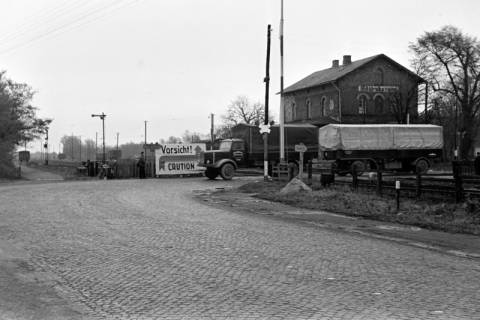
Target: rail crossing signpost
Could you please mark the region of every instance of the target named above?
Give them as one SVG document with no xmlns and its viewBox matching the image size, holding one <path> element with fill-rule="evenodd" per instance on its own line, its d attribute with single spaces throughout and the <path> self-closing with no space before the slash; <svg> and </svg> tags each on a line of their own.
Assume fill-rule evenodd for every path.
<svg viewBox="0 0 480 320">
<path fill-rule="evenodd" d="M 266 124 L 262 124 L 260 126 L 259 124 L 260 132 L 263 136 L 264 142 L 264 180 L 267 181 L 268 179 L 268 135 L 270 132 L 270 126 L 267 122 Z"/>
</svg>

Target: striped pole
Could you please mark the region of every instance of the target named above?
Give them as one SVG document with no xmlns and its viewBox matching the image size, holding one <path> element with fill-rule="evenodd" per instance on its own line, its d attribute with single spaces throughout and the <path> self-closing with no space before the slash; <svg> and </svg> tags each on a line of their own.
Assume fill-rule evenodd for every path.
<svg viewBox="0 0 480 320">
<path fill-rule="evenodd" d="M 281 97 L 280 106 L 280 161 L 282 164 L 285 160 L 284 147 L 285 149 L 284 134 L 284 118 L 285 112 L 283 92 L 284 88 L 284 71 L 283 50 L 284 52 L 283 43 L 283 26 L 284 28 L 283 0 L 281 0 L 281 8 L 280 31 L 280 59 L 280 90 Z"/>
</svg>

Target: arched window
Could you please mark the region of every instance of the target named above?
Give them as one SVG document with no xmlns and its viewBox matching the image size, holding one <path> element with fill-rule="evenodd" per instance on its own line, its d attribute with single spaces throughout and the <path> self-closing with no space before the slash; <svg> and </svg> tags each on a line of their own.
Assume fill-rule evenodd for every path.
<svg viewBox="0 0 480 320">
<path fill-rule="evenodd" d="M 377 85 L 383 85 L 384 83 L 384 73 L 382 68 L 377 68 L 375 74 L 375 80 Z"/>
<path fill-rule="evenodd" d="M 381 114 L 384 113 L 384 100 L 382 96 L 381 95 L 377 95 L 374 100 L 375 109 L 375 113 L 377 114 Z"/>
<path fill-rule="evenodd" d="M 358 114 L 366 114 L 367 112 L 367 97 L 364 95 L 360 95 L 358 99 Z"/>
<path fill-rule="evenodd" d="M 307 119 L 311 119 L 311 102 L 309 98 L 307 98 L 306 101 L 306 115 Z"/>
<path fill-rule="evenodd" d="M 321 106 L 320 113 L 321 111 L 321 116 L 325 116 L 326 114 L 326 109 L 327 107 L 326 102 L 327 100 L 325 96 L 323 98 L 322 96 L 321 102 Z"/>
</svg>

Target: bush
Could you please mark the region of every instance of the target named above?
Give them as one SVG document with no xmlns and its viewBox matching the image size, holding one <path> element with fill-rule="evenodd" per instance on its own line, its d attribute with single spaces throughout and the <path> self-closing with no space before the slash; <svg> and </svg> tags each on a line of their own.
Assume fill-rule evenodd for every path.
<svg viewBox="0 0 480 320">
<path fill-rule="evenodd" d="M 5 143 L 0 143 L 0 178 L 16 178 L 17 176 L 17 172 L 15 167 L 13 163 L 13 158 L 12 153 L 11 151 L 13 147 L 8 147 L 10 146 Z"/>
</svg>

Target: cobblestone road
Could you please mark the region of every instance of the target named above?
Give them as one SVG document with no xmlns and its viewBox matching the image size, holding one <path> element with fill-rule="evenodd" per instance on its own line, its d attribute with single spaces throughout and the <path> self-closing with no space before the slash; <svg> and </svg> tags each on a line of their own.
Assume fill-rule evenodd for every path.
<svg viewBox="0 0 480 320">
<path fill-rule="evenodd" d="M 55 292 L 48 297 L 64 303 L 73 311 L 69 313 L 47 313 L 30 317 L 34 319 L 67 318 L 90 319 L 480 319 L 480 264 L 475 261 L 390 242 L 260 215 L 232 212 L 223 209 L 210 207 L 192 199 L 194 191 L 227 185 L 222 181 L 210 181 L 200 178 L 75 182 L 9 186 L 0 186 L 0 243 L 7 244 L 20 252 L 13 261 L 17 267 L 12 273 L 19 284 L 34 283 Z M 1 307 L 9 295 L 4 292 L 0 297 L 0 318 L 22 319 L 20 308 L 35 308 L 17 301 L 18 312 Z"/>
</svg>

